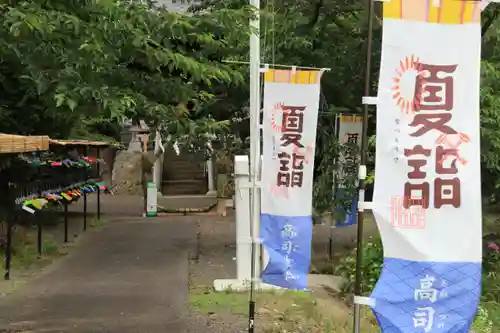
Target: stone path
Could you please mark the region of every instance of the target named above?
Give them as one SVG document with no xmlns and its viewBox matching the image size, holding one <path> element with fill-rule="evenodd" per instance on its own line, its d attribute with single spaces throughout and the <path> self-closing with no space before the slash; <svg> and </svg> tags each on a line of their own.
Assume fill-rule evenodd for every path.
<svg viewBox="0 0 500 333">
<path fill-rule="evenodd" d="M 188 308 L 188 276 L 189 254 L 195 246 L 196 221 L 189 217 L 149 218 L 113 217 L 103 230 L 89 232 L 69 255 L 48 268 L 30 281 L 18 291 L 0 300 L 0 332 L 74 333 L 157 333 L 210 332 L 200 320 L 190 315 Z"/>
</svg>

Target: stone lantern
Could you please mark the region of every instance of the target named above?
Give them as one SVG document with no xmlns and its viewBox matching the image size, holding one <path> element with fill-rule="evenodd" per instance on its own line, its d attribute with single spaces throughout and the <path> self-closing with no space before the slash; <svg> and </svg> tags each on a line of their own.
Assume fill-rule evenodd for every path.
<svg viewBox="0 0 500 333">
<path fill-rule="evenodd" d="M 129 130 L 131 134 L 131 138 L 128 150 L 131 151 L 136 151 L 140 152 L 142 151 L 147 152 L 147 147 L 149 136 L 150 131 L 146 124 L 142 121 L 138 124 L 133 124 Z M 142 146 L 141 144 L 142 141 Z"/>
</svg>

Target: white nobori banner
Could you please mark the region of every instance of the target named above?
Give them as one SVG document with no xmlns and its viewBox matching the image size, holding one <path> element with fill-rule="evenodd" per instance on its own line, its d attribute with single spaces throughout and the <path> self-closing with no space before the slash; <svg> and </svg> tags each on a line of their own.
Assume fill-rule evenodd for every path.
<svg viewBox="0 0 500 333">
<path fill-rule="evenodd" d="M 466 333 L 474 318 L 480 295 L 482 243 L 482 230 L 479 125 L 479 84 L 481 29 L 478 16 L 479 5 L 474 2 L 443 0 L 436 6 L 417 0 L 393 0 L 384 4 L 383 39 L 377 110 L 376 175 L 373 210 L 382 238 L 384 250 L 384 268 L 372 296 L 376 302 L 373 308 L 383 332 L 421 333 Z"/>
<path fill-rule="evenodd" d="M 263 156 L 261 190 L 261 217 L 260 234 L 264 247 L 269 257 L 269 261 L 262 274 L 262 282 L 290 289 L 306 289 L 311 253 L 312 223 L 312 199 L 314 151 L 319 103 L 321 71 L 268 70 L 264 76 L 264 103 Z"/>
</svg>

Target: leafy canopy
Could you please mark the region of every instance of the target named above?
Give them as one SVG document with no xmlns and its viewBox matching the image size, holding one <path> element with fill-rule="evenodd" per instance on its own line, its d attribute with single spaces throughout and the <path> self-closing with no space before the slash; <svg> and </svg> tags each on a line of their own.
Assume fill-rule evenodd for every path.
<svg viewBox="0 0 500 333">
<path fill-rule="evenodd" d="M 206 122 L 193 123 L 185 114 L 186 108 L 178 105 L 190 103 L 196 106 L 211 99 L 215 85 L 234 86 L 242 84 L 244 78 L 240 72 L 219 61 L 222 57 L 229 57 L 235 52 L 229 41 L 248 36 L 247 25 L 236 26 L 234 21 L 245 22 L 250 14 L 248 10 L 222 10 L 184 15 L 169 12 L 162 8 L 154 8 L 150 5 L 118 0 L 46 0 L 18 1 L 10 0 L 0 5 L 1 21 L 0 30 L 0 131 L 30 134 L 37 133 L 65 137 L 106 131 L 113 124 L 115 129 L 126 118 L 144 119 L 152 126 L 168 126 L 171 135 L 193 132 L 193 127 L 204 127 Z"/>
</svg>

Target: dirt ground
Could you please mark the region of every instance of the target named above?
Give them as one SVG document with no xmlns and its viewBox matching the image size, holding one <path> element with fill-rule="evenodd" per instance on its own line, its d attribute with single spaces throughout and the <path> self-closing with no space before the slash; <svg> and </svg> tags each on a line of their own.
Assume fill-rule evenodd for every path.
<svg viewBox="0 0 500 333">
<path fill-rule="evenodd" d="M 199 216 L 195 217 L 197 222 L 200 236 L 199 246 L 200 260 L 192 264 L 192 278 L 195 285 L 212 285 L 214 279 L 235 278 L 236 274 L 236 263 L 235 259 L 236 251 L 236 228 L 234 210 L 228 210 L 228 217 L 208 216 Z M 327 225 L 315 225 L 313 229 L 312 260 L 314 266 L 320 266 L 328 261 L 329 233 L 331 228 Z M 356 226 L 352 226 L 344 228 L 336 228 L 332 229 L 332 240 L 333 238 L 332 250 L 333 254 L 345 253 L 346 249 L 354 249 L 356 245 L 356 237 L 357 233 Z M 373 219 L 369 218 L 365 223 L 364 234 L 366 239 L 379 233 Z"/>
<path fill-rule="evenodd" d="M 198 250 L 192 258 L 190 266 L 191 305 L 205 315 L 210 315 L 212 323 L 232 323 L 233 332 L 245 332 L 247 325 L 248 301 L 248 294 L 239 295 L 220 293 L 213 293 L 213 280 L 236 277 L 236 248 L 234 211 L 230 210 L 227 217 L 197 217 L 199 235 Z M 331 296 L 325 289 L 324 293 L 307 296 L 291 293 L 287 293 L 278 295 L 265 293 L 261 293 L 257 298 L 257 322 L 266 327 L 263 332 L 285 332 L 284 324 L 293 321 L 293 329 L 286 327 L 286 332 L 315 332 L 313 326 L 318 323 L 308 322 L 308 329 L 296 330 L 305 322 L 294 321 L 290 313 L 292 304 L 297 304 L 295 317 L 300 317 L 300 321 L 309 316 L 308 312 L 314 312 L 316 316 L 324 316 L 320 312 L 327 313 L 330 318 L 318 320 L 328 320 L 342 332 L 350 330 L 352 319 L 351 311 L 343 302 Z M 313 232 L 313 266 L 320 267 L 328 261 L 329 226 L 323 225 L 316 225 Z M 351 249 L 355 247 L 356 233 L 356 226 L 333 230 L 332 235 L 334 240 L 332 248 L 334 254 L 345 253 L 346 249 Z M 365 236 L 370 237 L 378 232 L 374 223 L 370 218 L 365 224 Z M 275 319 L 286 313 L 289 319 L 285 321 Z M 324 327 L 317 327 L 318 332 L 327 332 Z M 371 329 L 371 323 L 366 323 Z"/>
</svg>

